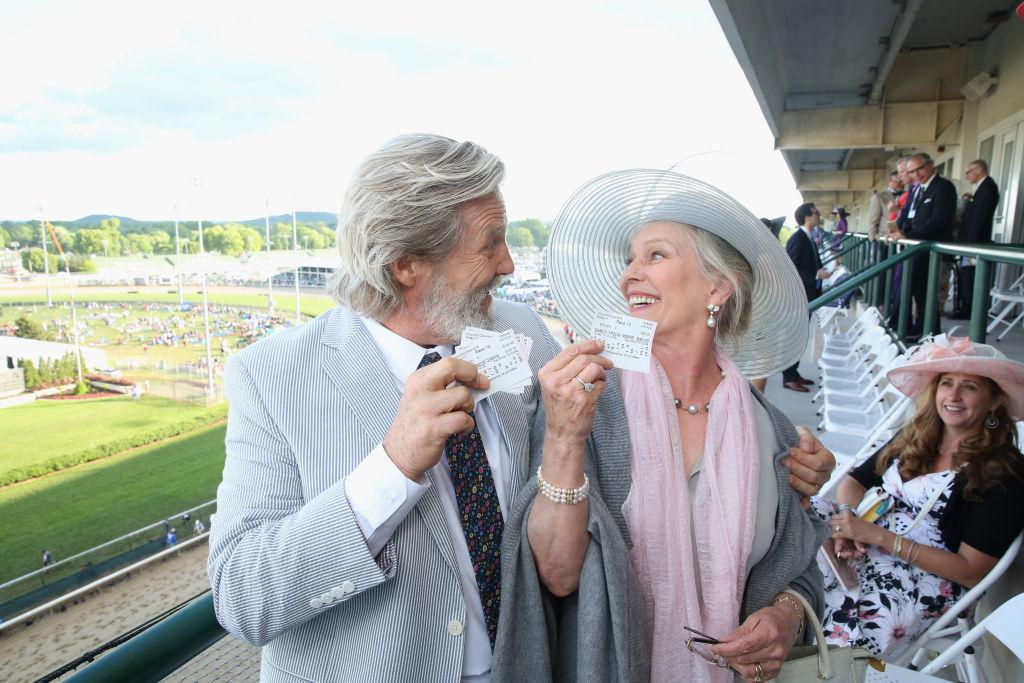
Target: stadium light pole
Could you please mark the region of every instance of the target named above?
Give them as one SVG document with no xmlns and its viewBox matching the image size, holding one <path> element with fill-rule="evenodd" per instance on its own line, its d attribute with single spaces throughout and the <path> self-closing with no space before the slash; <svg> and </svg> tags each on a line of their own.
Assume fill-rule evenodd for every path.
<svg viewBox="0 0 1024 683">
<path fill-rule="evenodd" d="M 48 260 L 48 253 L 46 245 L 45 223 L 44 210 L 42 206 L 38 207 L 40 215 L 40 232 L 43 254 L 47 301 L 47 307 L 53 307 L 52 299 L 50 275 Z"/>
<path fill-rule="evenodd" d="M 199 230 L 199 250 L 200 266 L 202 270 L 202 291 L 205 346 L 207 365 L 207 397 L 208 401 L 213 398 L 213 380 L 212 355 L 210 333 L 208 291 L 202 221 L 200 217 L 200 205 L 198 191 L 200 183 L 197 177 L 192 177 L 196 190 L 197 219 Z"/>
<path fill-rule="evenodd" d="M 79 330 L 77 320 L 75 296 L 75 289 L 72 285 L 71 292 L 71 303 L 74 337 L 75 351 L 77 367 L 78 384 L 83 384 L 83 373 Z"/>
<path fill-rule="evenodd" d="M 301 322 L 300 311 L 299 269 L 299 261 L 300 255 L 297 236 L 297 220 L 294 202 L 292 214 L 293 224 L 293 254 L 295 258 L 294 278 L 295 282 L 295 325 L 299 326 Z"/>
<path fill-rule="evenodd" d="M 268 308 L 269 314 L 272 318 L 274 311 L 274 304 L 272 284 L 273 272 L 271 249 L 270 227 L 269 223 L 270 213 L 270 198 L 265 201 L 266 210 L 265 215 L 265 234 L 268 274 Z"/>
<path fill-rule="evenodd" d="M 173 209 L 174 213 L 174 223 L 175 237 L 176 257 L 175 268 L 177 276 L 178 286 L 178 293 L 179 309 L 183 304 L 183 288 L 181 268 L 181 257 L 179 227 L 179 219 L 178 206 L 175 204 Z"/>
</svg>

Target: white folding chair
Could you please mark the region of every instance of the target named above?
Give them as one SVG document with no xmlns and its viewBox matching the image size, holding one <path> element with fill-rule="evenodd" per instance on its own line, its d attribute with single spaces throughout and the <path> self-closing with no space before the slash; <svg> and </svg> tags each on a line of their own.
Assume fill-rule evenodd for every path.
<svg viewBox="0 0 1024 683">
<path fill-rule="evenodd" d="M 932 624 L 926 632 L 920 635 L 897 661 L 902 664 L 909 663 L 919 670 L 925 661 L 929 652 L 946 652 L 954 643 L 971 629 L 975 604 L 984 594 L 1006 571 L 1014 562 L 1021 548 L 1023 534 L 1020 534 L 1013 542 L 996 564 L 981 581 L 969 590 L 944 614 Z M 972 653 L 964 653 L 963 668 L 968 670 L 977 666 Z M 980 680 L 968 674 L 963 674 L 970 680 Z"/>
<path fill-rule="evenodd" d="M 895 363 L 899 362 L 900 354 L 898 346 L 890 341 L 877 355 L 862 380 L 844 380 L 829 378 L 822 380 L 819 390 L 811 402 L 815 402 L 820 396 L 824 398 L 823 407 L 816 412 L 820 416 L 825 408 L 855 409 L 867 409 L 882 400 L 881 388 L 886 380 L 886 373 Z"/>
<path fill-rule="evenodd" d="M 933 674 L 952 663 L 956 663 L 958 674 L 969 683 L 975 683 L 983 680 L 974 655 L 970 652 L 973 645 L 987 632 L 1004 644 L 1020 661 L 1024 663 L 1024 630 L 1020 625 L 1024 619 L 1024 594 L 1018 594 L 995 610 L 973 628 L 964 634 L 920 671 L 925 674 Z"/>
<path fill-rule="evenodd" d="M 898 395 L 871 432 L 863 438 L 855 435 L 828 433 L 821 436 L 820 441 L 832 451 L 837 461 L 837 466 L 833 471 L 828 482 L 823 485 L 818 495 L 828 498 L 834 497 L 834 491 L 850 471 L 866 460 L 879 448 L 891 439 L 899 428 L 907 411 L 912 406 L 912 400 L 906 396 Z"/>
</svg>

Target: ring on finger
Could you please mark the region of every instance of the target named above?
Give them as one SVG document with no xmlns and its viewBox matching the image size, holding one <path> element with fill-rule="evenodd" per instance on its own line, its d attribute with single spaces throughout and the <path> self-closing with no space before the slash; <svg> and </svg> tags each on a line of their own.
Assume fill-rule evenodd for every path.
<svg viewBox="0 0 1024 683">
<path fill-rule="evenodd" d="M 578 375 L 573 378 L 577 381 L 582 385 L 585 392 L 589 393 L 593 391 L 595 387 L 595 384 L 591 382 L 587 382 L 581 379 Z"/>
<path fill-rule="evenodd" d="M 756 683 L 760 683 L 762 681 L 763 671 L 762 665 L 759 663 L 755 663 L 755 675 L 753 679 Z"/>
</svg>

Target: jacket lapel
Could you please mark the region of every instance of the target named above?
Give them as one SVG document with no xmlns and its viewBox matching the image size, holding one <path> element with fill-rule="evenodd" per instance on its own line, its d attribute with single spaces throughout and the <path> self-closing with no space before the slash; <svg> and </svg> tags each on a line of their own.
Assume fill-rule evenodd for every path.
<svg viewBox="0 0 1024 683">
<path fill-rule="evenodd" d="M 323 370 L 332 380 L 374 443 L 382 442 L 397 411 L 400 395 L 379 349 L 363 323 L 353 312 L 336 306 L 321 342 L 329 348 L 323 358 Z M 418 501 L 416 508 L 447 563 L 457 572 L 454 551 L 445 520 L 434 469 L 427 473 L 432 485 Z"/>
<path fill-rule="evenodd" d="M 530 460 L 529 444 L 530 426 L 524 404 L 523 396 L 504 392 L 498 392 L 488 397 L 499 420 L 511 460 L 510 464 L 509 501 L 514 500 L 521 484 L 529 479 L 528 469 Z M 491 330 L 501 332 L 509 329 L 518 330 L 512 321 L 498 307 L 494 307 L 494 316 Z M 538 380 L 534 376 L 534 384 Z M 537 386 L 534 391 L 540 391 Z"/>
</svg>

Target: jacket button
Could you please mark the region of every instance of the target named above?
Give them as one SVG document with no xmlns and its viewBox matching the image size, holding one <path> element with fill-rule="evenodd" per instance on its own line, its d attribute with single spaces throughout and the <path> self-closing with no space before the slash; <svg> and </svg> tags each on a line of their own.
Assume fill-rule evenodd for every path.
<svg viewBox="0 0 1024 683">
<path fill-rule="evenodd" d="M 355 585 L 351 580 L 347 580 L 342 583 L 340 587 L 343 593 L 347 595 L 355 591 Z"/>
<path fill-rule="evenodd" d="M 456 619 L 451 619 L 448 624 L 448 631 L 450 635 L 455 637 L 460 636 L 463 632 L 464 628 L 462 622 Z"/>
<path fill-rule="evenodd" d="M 319 597 L 323 605 L 329 605 L 334 602 L 334 598 L 330 592 L 326 592 Z"/>
<path fill-rule="evenodd" d="M 318 598 L 314 598 L 309 603 L 311 608 L 315 609 L 319 609 L 323 606 L 322 601 Z"/>
</svg>

